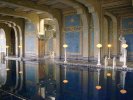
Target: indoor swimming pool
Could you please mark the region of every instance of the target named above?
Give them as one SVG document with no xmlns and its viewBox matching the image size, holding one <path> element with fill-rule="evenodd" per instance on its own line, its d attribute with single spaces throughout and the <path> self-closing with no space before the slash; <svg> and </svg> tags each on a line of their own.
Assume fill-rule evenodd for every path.
<svg viewBox="0 0 133 100">
<path fill-rule="evenodd" d="M 133 100 L 133 72 L 131 71 L 122 70 L 99 68 L 95 68 L 87 66 L 76 66 L 55 64 L 50 62 L 51 61 L 29 61 L 5 60 L 0 63 L 0 100 Z"/>
</svg>

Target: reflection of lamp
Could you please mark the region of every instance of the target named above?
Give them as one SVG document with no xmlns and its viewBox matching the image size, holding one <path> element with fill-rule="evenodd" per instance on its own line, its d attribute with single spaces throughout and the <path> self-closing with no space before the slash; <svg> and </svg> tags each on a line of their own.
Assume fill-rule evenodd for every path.
<svg viewBox="0 0 133 100">
<path fill-rule="evenodd" d="M 124 89 L 125 85 L 126 72 L 127 71 L 123 71 L 121 72 L 122 78 L 122 84 L 121 82 L 122 86 L 122 89 L 120 91 L 121 94 L 126 94 L 127 92 L 128 91 Z"/>
<path fill-rule="evenodd" d="M 98 66 L 101 65 L 100 60 L 100 49 L 102 46 L 102 44 L 98 44 L 96 45 L 98 49 L 98 63 L 97 64 Z"/>
<path fill-rule="evenodd" d="M 66 78 L 66 67 L 68 66 L 64 66 L 64 78 L 63 83 L 66 84 L 68 83 L 68 80 Z"/>
<path fill-rule="evenodd" d="M 113 46 L 110 44 L 106 45 L 108 46 L 108 59 L 110 59 L 110 48 Z"/>
<path fill-rule="evenodd" d="M 98 82 L 96 86 L 96 89 L 99 90 L 102 88 L 99 84 L 100 74 L 100 69 L 97 69 L 98 73 Z"/>
<path fill-rule="evenodd" d="M 126 68 L 127 67 L 126 62 L 127 58 L 126 60 L 127 56 L 127 50 L 125 49 L 129 46 L 126 44 L 122 44 L 122 48 L 124 48 L 124 59 L 123 66 L 121 67 Z"/>
<path fill-rule="evenodd" d="M 66 48 L 69 46 L 66 44 L 63 45 L 64 49 L 64 55 L 65 55 L 64 59 L 64 63 L 67 63 L 67 59 L 66 52 Z"/>
<path fill-rule="evenodd" d="M 19 71 L 19 74 L 23 74 L 23 72 L 21 71 Z"/>
<path fill-rule="evenodd" d="M 6 55 L 8 58 L 8 50 L 9 46 L 7 44 L 6 49 Z"/>
<path fill-rule="evenodd" d="M 111 73 L 108 72 L 107 75 L 109 78 L 111 75 Z"/>
</svg>

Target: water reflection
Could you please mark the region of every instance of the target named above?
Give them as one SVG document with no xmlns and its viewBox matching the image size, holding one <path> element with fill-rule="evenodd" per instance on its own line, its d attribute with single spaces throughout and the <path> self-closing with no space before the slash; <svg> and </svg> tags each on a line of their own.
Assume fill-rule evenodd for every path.
<svg viewBox="0 0 133 100">
<path fill-rule="evenodd" d="M 6 63 L 5 62 L 1 62 L 0 65 L 0 88 L 1 86 L 1 85 L 5 85 L 7 78 Z"/>
<path fill-rule="evenodd" d="M 65 68 L 68 66 L 64 65 L 64 78 L 63 83 L 66 84 L 68 83 L 68 80 L 66 78 L 67 69 Z"/>
<path fill-rule="evenodd" d="M 34 100 L 86 100 L 133 100 L 133 94 L 132 96 L 133 88 L 132 89 L 133 82 L 133 72 L 119 71 L 114 70 L 88 68 L 75 66 L 70 66 L 56 65 L 52 63 L 45 61 L 47 62 L 32 62 L 28 61 L 24 62 L 20 61 L 6 61 L 0 65 L 0 79 L 1 89 L 12 92 L 16 95 L 18 95 L 27 99 Z M 5 69 L 7 68 L 11 69 L 8 71 Z M 6 99 L 3 100 L 10 100 L 10 98 Z M 2 96 L 3 97 L 1 94 L 0 97 Z"/>
<path fill-rule="evenodd" d="M 125 83 L 126 73 L 128 72 L 124 71 L 121 71 L 120 76 L 120 81 L 122 82 L 120 82 L 122 90 L 121 88 L 120 93 L 123 94 L 127 93 L 127 90 L 125 88 Z"/>
<path fill-rule="evenodd" d="M 97 69 L 98 73 L 97 71 L 98 76 L 97 81 L 96 89 L 99 90 L 102 88 L 100 84 L 99 85 L 100 74 L 100 70 L 102 69 Z"/>
</svg>

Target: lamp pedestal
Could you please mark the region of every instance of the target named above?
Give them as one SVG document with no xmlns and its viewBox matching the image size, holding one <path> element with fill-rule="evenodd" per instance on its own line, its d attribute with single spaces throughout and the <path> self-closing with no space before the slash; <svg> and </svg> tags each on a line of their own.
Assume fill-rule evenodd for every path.
<svg viewBox="0 0 133 100">
<path fill-rule="evenodd" d="M 66 48 L 64 48 L 64 63 L 67 63 L 67 57 L 66 52 Z"/>
<path fill-rule="evenodd" d="M 123 66 L 121 67 L 126 68 L 127 68 L 126 61 L 127 63 L 127 51 L 125 47 L 124 50 L 124 60 L 123 58 L 124 62 L 123 60 Z"/>
<path fill-rule="evenodd" d="M 67 60 L 66 49 L 68 46 L 69 45 L 65 44 L 63 45 L 64 49 L 64 63 L 67 63 Z"/>
<path fill-rule="evenodd" d="M 98 54 L 98 60 L 97 65 L 100 66 L 101 65 L 100 60 L 100 49 L 99 47 Z"/>
<path fill-rule="evenodd" d="M 97 65 L 100 66 L 101 65 L 100 60 L 101 60 L 100 57 L 100 49 L 102 46 L 102 44 L 98 44 L 96 45 L 98 49 L 98 60 Z"/>
</svg>

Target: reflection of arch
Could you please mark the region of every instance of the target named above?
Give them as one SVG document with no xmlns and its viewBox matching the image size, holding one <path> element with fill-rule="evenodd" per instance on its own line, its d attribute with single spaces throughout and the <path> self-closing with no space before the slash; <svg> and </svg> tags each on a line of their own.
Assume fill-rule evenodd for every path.
<svg viewBox="0 0 133 100">
<path fill-rule="evenodd" d="M 6 83 L 7 77 L 6 64 L 4 63 L 0 63 L 0 85 L 4 85 Z"/>
<path fill-rule="evenodd" d="M 18 62 L 17 60 L 16 62 L 16 80 L 14 89 L 17 89 L 19 80 L 19 75 L 18 72 L 19 74 Z"/>
<path fill-rule="evenodd" d="M 112 42 L 113 48 L 112 46 L 113 50 L 112 48 L 113 52 L 112 51 L 113 55 L 116 55 L 117 53 L 117 21 L 116 17 L 111 14 L 112 13 L 106 12 L 105 11 L 105 15 L 106 15 L 111 18 L 111 19 L 113 23 L 113 27 L 112 31 L 113 31 L 112 37 L 113 41 L 112 40 L 113 44 Z"/>
<path fill-rule="evenodd" d="M 6 40 L 5 33 L 4 29 L 0 29 L 0 51 L 6 53 Z M 5 55 L 5 54 L 4 53 L 4 55 Z"/>
<path fill-rule="evenodd" d="M 20 77 L 20 85 L 18 90 L 21 90 L 23 86 L 23 74 L 24 76 L 23 67 L 23 63 L 24 62 L 20 61 L 20 73 L 19 71 Z"/>
</svg>

